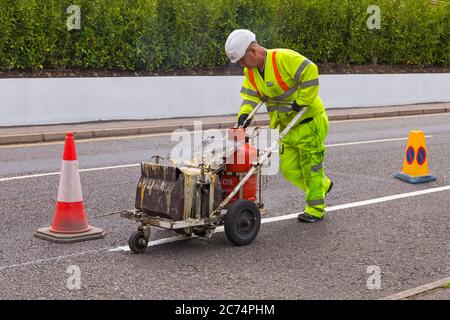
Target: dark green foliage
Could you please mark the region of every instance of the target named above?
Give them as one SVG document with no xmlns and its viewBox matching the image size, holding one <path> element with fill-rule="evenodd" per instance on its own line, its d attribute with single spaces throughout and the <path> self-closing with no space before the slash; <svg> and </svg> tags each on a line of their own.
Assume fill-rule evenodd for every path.
<svg viewBox="0 0 450 320">
<path fill-rule="evenodd" d="M 258 41 L 267 48 L 285 47 L 296 50 L 316 62 L 413 64 L 418 65 L 450 65 L 450 5 L 443 2 L 433 5 L 427 0 L 227 0 L 220 1 L 202 0 L 0 0 L 0 70 L 87 68 L 98 68 L 132 70 L 166 70 L 222 66 L 228 64 L 224 51 L 224 43 L 228 34 L 236 28 L 249 28 L 257 34 Z M 80 5 L 81 9 L 81 30 L 67 30 L 66 23 L 69 14 L 65 13 L 70 4 Z M 381 30 L 369 30 L 366 25 L 369 14 L 366 9 L 374 3 L 381 8 Z"/>
</svg>

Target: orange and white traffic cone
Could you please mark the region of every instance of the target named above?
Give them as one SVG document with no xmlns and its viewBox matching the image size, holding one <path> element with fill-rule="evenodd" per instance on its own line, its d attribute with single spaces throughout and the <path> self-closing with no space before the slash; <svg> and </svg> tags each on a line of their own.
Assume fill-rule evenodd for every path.
<svg viewBox="0 0 450 320">
<path fill-rule="evenodd" d="M 49 227 L 41 228 L 36 231 L 35 237 L 55 242 L 75 242 L 102 238 L 106 235 L 103 230 L 88 225 L 82 194 L 76 154 L 76 149 L 74 137 L 72 132 L 68 132 L 66 137 L 57 200 L 55 214 L 53 224 Z"/>
</svg>

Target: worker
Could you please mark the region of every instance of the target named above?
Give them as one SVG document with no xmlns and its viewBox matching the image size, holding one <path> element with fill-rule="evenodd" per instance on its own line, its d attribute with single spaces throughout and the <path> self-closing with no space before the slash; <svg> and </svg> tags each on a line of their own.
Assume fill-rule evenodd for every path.
<svg viewBox="0 0 450 320">
<path fill-rule="evenodd" d="M 257 43 L 255 34 L 249 30 L 243 29 L 233 30 L 225 42 L 225 53 L 232 63 L 238 63 L 243 67 L 245 75 L 240 93 L 243 100 L 237 117 L 239 126 L 247 127 L 251 120 L 247 118 L 255 106 L 262 100 L 277 100 L 271 103 L 265 102 L 270 119 L 269 128 L 274 129 L 279 127 L 280 132 L 285 128 L 302 108 L 306 108 L 304 113 L 298 122 L 282 140 L 280 144 L 280 170 L 284 178 L 305 192 L 306 207 L 298 216 L 298 220 L 302 222 L 317 222 L 325 217 L 325 196 L 331 190 L 333 183 L 324 173 L 323 163 L 326 149 L 324 143 L 329 127 L 328 117 L 321 99 L 318 94 L 319 88 L 318 68 L 314 63 L 295 51 L 288 49 L 266 49 Z M 281 102 L 292 102 L 287 104 Z"/>
</svg>

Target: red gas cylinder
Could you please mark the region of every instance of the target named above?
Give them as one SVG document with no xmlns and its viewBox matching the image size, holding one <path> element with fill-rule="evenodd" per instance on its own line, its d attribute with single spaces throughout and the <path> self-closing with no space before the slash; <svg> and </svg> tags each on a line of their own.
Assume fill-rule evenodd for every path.
<svg viewBox="0 0 450 320">
<path fill-rule="evenodd" d="M 234 152 L 230 159 L 226 159 L 224 172 L 220 176 L 220 181 L 223 193 L 223 199 L 226 198 L 250 169 L 253 162 L 257 161 L 257 149 L 246 141 L 245 129 L 231 128 L 228 131 L 228 138 L 237 142 L 242 142 L 241 146 Z M 256 201 L 257 183 L 256 173 L 248 180 L 237 194 L 233 198 L 230 203 L 232 203 L 239 199 L 246 199 L 252 201 Z"/>
</svg>

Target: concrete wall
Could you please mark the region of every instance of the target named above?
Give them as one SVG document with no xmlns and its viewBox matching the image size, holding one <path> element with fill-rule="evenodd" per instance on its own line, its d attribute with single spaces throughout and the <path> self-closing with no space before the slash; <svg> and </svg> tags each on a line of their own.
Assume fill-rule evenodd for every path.
<svg viewBox="0 0 450 320">
<path fill-rule="evenodd" d="M 132 77 L 110 78 L 61 78 L 39 79 L 0 79 L 0 126 L 62 123 L 122 119 L 151 119 L 176 117 L 233 114 L 237 112 L 241 101 L 239 94 L 242 76 L 216 76 L 214 77 Z M 327 108 L 383 106 L 419 103 L 450 102 L 450 74 L 395 74 L 393 75 L 324 75 L 320 77 L 320 94 Z"/>
</svg>

